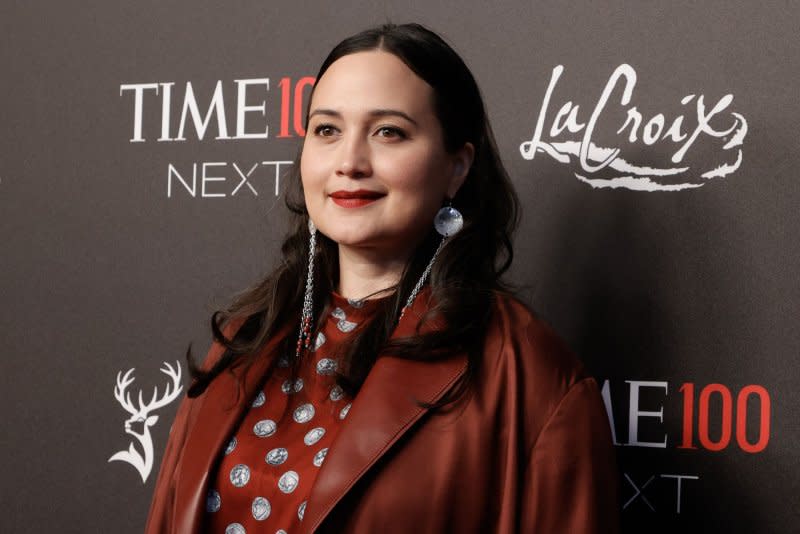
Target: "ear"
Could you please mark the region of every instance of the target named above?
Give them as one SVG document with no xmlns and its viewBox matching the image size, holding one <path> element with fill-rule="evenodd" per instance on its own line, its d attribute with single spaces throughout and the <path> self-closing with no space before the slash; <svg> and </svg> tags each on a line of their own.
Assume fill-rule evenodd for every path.
<svg viewBox="0 0 800 534">
<path fill-rule="evenodd" d="M 147 418 L 145 422 L 145 426 L 150 427 L 157 423 L 159 417 L 156 415 L 152 415 Z"/>
<path fill-rule="evenodd" d="M 464 182 L 468 174 L 472 164 L 474 156 L 474 146 L 468 142 L 452 155 L 451 177 L 448 185 L 447 194 L 448 198 L 452 199 L 456 194 Z"/>
</svg>

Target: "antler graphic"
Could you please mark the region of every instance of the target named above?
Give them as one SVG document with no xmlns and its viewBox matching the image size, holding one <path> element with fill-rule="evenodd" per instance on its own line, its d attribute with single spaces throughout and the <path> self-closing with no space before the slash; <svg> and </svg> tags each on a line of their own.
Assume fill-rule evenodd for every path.
<svg viewBox="0 0 800 534">
<path fill-rule="evenodd" d="M 127 389 L 135 380 L 133 376 L 134 368 L 129 369 L 123 376 L 121 370 L 117 375 L 116 384 L 114 388 L 114 395 L 119 403 L 131 416 L 125 423 L 125 432 L 135 437 L 142 447 L 144 454 L 139 453 L 131 442 L 127 451 L 120 451 L 114 454 L 108 461 L 124 461 L 130 464 L 138 470 L 144 484 L 152 469 L 153 461 L 153 447 L 150 429 L 158 420 L 158 416 L 149 413 L 169 404 L 179 396 L 182 390 L 181 379 L 181 367 L 177 361 L 174 368 L 168 363 L 164 361 L 164 366 L 159 370 L 172 380 L 168 383 L 162 396 L 158 396 L 158 388 L 154 387 L 153 394 L 148 403 L 144 402 L 142 391 L 138 392 L 138 407 L 133 404 L 130 393 Z M 142 430 L 138 431 L 133 427 L 142 424 Z"/>
<path fill-rule="evenodd" d="M 168 363 L 164 361 L 164 366 L 160 370 L 172 379 L 172 384 L 167 384 L 164 396 L 160 398 L 158 396 L 158 388 L 154 387 L 153 395 L 147 405 L 143 401 L 143 397 L 141 389 L 138 395 L 138 408 L 133 405 L 130 396 L 130 392 L 126 392 L 127 387 L 136 380 L 132 375 L 135 368 L 129 369 L 123 377 L 120 371 L 117 375 L 117 384 L 114 389 L 115 397 L 125 410 L 135 416 L 144 416 L 151 411 L 158 409 L 172 402 L 180 393 L 182 389 L 181 380 L 181 369 L 177 361 L 175 369 Z M 170 386 L 174 387 L 170 392 Z"/>
</svg>

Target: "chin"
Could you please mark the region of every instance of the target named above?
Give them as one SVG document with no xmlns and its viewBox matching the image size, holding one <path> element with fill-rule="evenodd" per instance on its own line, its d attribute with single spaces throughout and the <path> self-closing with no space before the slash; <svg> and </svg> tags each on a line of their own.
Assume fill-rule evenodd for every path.
<svg viewBox="0 0 800 534">
<path fill-rule="evenodd" d="M 352 246 L 365 246 L 374 241 L 376 236 L 368 232 L 364 232 L 364 224 L 359 228 L 346 228 L 341 225 L 326 225 L 323 227 L 318 226 L 318 230 L 324 235 L 339 245 Z"/>
<path fill-rule="evenodd" d="M 339 235 L 337 236 L 329 236 L 334 242 L 341 246 L 356 248 L 373 248 L 380 247 L 381 243 L 381 240 L 370 236 L 350 235 Z"/>
</svg>

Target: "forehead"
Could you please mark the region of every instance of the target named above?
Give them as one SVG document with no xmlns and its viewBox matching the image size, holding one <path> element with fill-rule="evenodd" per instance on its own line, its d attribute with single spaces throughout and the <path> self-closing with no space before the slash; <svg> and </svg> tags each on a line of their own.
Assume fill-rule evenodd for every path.
<svg viewBox="0 0 800 534">
<path fill-rule="evenodd" d="M 312 98 L 311 108 L 328 108 L 343 111 L 365 109 L 393 108 L 402 110 L 410 114 L 433 113 L 433 89 L 396 56 L 387 52 L 376 50 L 346 55 L 335 61 L 317 82 Z"/>
</svg>

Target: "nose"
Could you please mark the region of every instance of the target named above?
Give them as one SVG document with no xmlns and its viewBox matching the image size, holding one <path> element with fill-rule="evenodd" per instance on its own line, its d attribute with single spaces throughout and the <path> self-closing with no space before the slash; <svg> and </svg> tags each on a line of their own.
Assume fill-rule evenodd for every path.
<svg viewBox="0 0 800 534">
<path fill-rule="evenodd" d="M 363 178 L 372 175 L 370 148 L 368 142 L 360 136 L 353 135 L 343 140 L 340 146 L 339 159 L 336 172 L 337 176 L 344 176 L 352 178 Z"/>
</svg>

